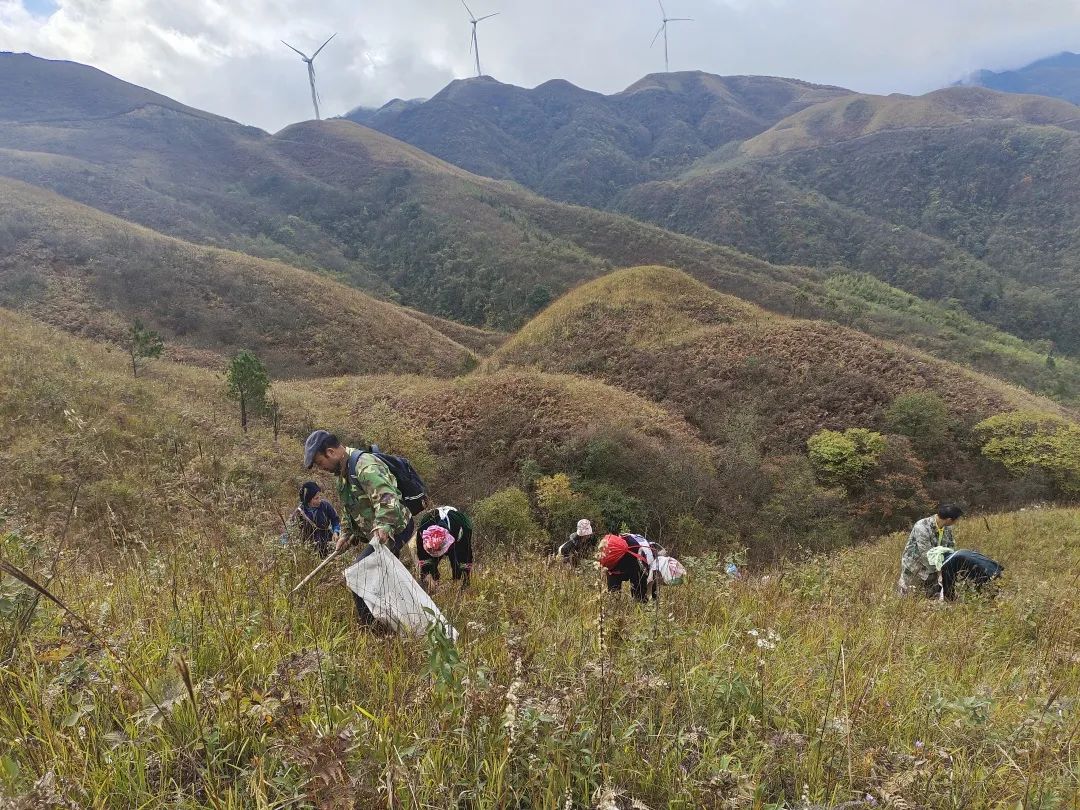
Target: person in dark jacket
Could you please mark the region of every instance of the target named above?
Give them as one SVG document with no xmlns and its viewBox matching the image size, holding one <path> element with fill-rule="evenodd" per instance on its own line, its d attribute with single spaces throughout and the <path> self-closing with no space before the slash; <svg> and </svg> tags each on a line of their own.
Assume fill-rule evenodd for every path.
<svg viewBox="0 0 1080 810">
<path fill-rule="evenodd" d="M 940 569 L 942 592 L 944 599 L 952 601 L 957 597 L 955 591 L 957 583 L 964 583 L 980 591 L 988 584 L 1002 575 L 1004 569 L 999 563 L 976 551 L 962 549 L 954 552 L 946 558 Z"/>
<path fill-rule="evenodd" d="M 561 545 L 556 552 L 556 557 L 572 566 L 576 566 L 583 558 L 591 556 L 597 547 L 597 540 L 590 520 L 582 518 L 577 524 L 576 531 L 570 535 L 567 541 Z"/>
<path fill-rule="evenodd" d="M 297 534 L 302 543 L 312 545 L 321 558 L 325 558 L 334 547 L 341 532 L 339 517 L 333 506 L 321 493 L 321 489 L 315 481 L 307 481 L 301 487 L 299 495 L 299 504 L 286 523 L 285 530 L 280 538 L 282 545 L 289 543 L 290 535 Z"/>
<path fill-rule="evenodd" d="M 444 556 L 449 560 L 452 576 L 455 581 L 460 580 L 462 589 L 467 587 L 473 563 L 472 537 L 473 533 L 472 525 L 466 513 L 451 506 L 441 506 L 424 513 L 419 518 L 416 551 L 419 564 L 420 584 L 433 591 L 440 578 L 439 565 Z M 427 581 L 429 577 L 431 581 L 431 587 Z"/>
<path fill-rule="evenodd" d="M 639 535 L 625 534 L 623 535 L 606 535 L 599 544 L 600 566 L 607 574 L 607 588 L 609 592 L 620 591 L 624 582 L 629 582 L 632 596 L 636 601 L 644 603 L 658 598 L 658 583 L 655 577 L 651 576 L 655 560 L 655 553 L 648 541 Z"/>
</svg>

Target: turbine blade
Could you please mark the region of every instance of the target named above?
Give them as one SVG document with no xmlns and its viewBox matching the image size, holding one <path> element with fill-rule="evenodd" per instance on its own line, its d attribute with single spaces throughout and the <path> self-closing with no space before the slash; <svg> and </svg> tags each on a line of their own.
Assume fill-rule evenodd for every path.
<svg viewBox="0 0 1080 810">
<path fill-rule="evenodd" d="M 670 18 L 667 20 L 668 22 L 673 21 L 694 21 L 694 19 L 692 18 Z"/>
<path fill-rule="evenodd" d="M 313 60 L 324 47 L 336 36 L 336 32 L 330 36 L 315 52 L 311 57 Z"/>
<path fill-rule="evenodd" d="M 307 60 L 308 57 L 302 52 L 287 43 L 283 40 L 281 40 L 282 43 L 299 55 L 304 59 Z"/>
<path fill-rule="evenodd" d="M 497 16 L 501 13 L 499 12 L 494 12 L 496 13 L 489 14 L 484 16 L 477 19 L 476 22 L 479 22 L 488 19 L 492 17 Z"/>
<path fill-rule="evenodd" d="M 469 50 L 469 54 L 472 54 L 476 45 L 476 30 L 474 26 L 470 39 Z"/>
<path fill-rule="evenodd" d="M 662 13 L 662 17 L 666 19 L 666 11 L 663 5 L 662 0 L 658 0 L 658 3 L 661 9 Z"/>
<path fill-rule="evenodd" d="M 470 19 L 474 22 L 476 21 L 475 15 L 471 11 L 471 10 L 465 2 L 465 0 L 462 0 L 462 4 L 466 9 L 469 15 Z"/>
<path fill-rule="evenodd" d="M 663 33 L 666 26 L 666 20 L 660 27 L 657 31 L 652 40 L 649 47 L 652 47 L 655 43 L 661 34 Z"/>
</svg>

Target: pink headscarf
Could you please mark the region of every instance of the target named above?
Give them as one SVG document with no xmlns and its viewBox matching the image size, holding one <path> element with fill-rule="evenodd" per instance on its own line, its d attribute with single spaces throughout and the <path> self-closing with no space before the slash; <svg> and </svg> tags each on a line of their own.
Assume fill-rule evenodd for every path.
<svg viewBox="0 0 1080 810">
<path fill-rule="evenodd" d="M 455 542 L 455 538 L 451 533 L 441 526 L 431 526 L 423 531 L 422 536 L 422 544 L 425 551 L 433 557 L 440 557 L 444 555 Z"/>
</svg>

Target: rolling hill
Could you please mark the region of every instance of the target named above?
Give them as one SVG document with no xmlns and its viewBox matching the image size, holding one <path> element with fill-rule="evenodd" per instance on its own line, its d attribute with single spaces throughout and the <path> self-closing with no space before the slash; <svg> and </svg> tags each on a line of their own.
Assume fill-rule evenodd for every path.
<svg viewBox="0 0 1080 810">
<path fill-rule="evenodd" d="M 346 121 L 306 122 L 271 135 L 146 95 L 87 67 L 7 54 L 0 56 L 0 78 L 13 77 L 21 91 L 0 98 L 0 172 L 187 241 L 283 260 L 435 316 L 479 326 L 513 330 L 567 289 L 619 267 L 653 263 L 679 267 L 715 288 L 784 314 L 833 319 L 1067 398 L 1080 388 L 1069 360 L 1047 369 L 1045 348 L 1025 345 L 945 306 L 918 302 L 886 287 L 847 277 L 833 262 L 850 255 L 834 231 L 850 222 L 841 214 L 814 239 L 802 239 L 798 222 L 772 229 L 767 218 L 751 230 L 786 237 L 769 256 L 827 265 L 827 270 L 772 265 L 725 248 L 616 215 L 547 200 L 514 186 L 468 173 L 392 138 Z M 819 90 L 799 83 L 732 81 L 712 87 L 709 77 L 677 74 L 645 81 L 633 91 L 634 104 L 681 95 L 689 85 L 715 101 L 727 92 L 749 110 L 758 109 L 759 129 L 793 106 L 808 104 Z M 49 82 L 61 83 L 69 96 L 77 84 L 87 96 L 105 92 L 112 115 L 95 118 L 75 104 L 63 120 L 32 121 L 26 111 Z M 895 264 L 890 227 L 865 217 L 859 234 L 863 264 L 877 273 Z M 972 259 L 952 257 L 945 242 L 923 239 L 920 267 L 940 278 Z M 481 354 L 500 340 L 497 335 L 434 324 Z M 656 215 L 661 225 L 693 232 L 696 224 Z M 796 254 L 789 246 L 806 244 L 827 247 L 828 262 L 811 250 Z M 763 250 L 760 240 L 751 239 L 746 249 Z M 710 226 L 701 235 L 721 240 Z M 754 217 L 749 205 L 736 218 Z M 989 272 L 975 262 L 974 276 Z M 1065 298 L 1045 305 L 1065 307 Z"/>
<path fill-rule="evenodd" d="M 135 318 L 164 334 L 171 356 L 220 367 L 228 355 L 244 348 L 255 351 L 276 376 L 400 371 L 452 376 L 475 362 L 473 354 L 438 330 L 439 326 L 469 342 L 468 328 L 417 316 L 396 305 L 377 300 L 320 275 L 284 264 L 169 238 L 21 182 L 0 178 L 4 208 L 0 220 L 0 306 L 24 312 L 73 333 L 112 343 L 122 343 Z"/>
<path fill-rule="evenodd" d="M 1059 98 L 1074 104 L 1080 104 L 1080 53 L 1064 52 L 1034 62 L 1021 68 L 996 72 L 988 70 L 979 71 L 964 82 L 1004 92 L 1042 95 Z"/>
<path fill-rule="evenodd" d="M 1080 171 L 1076 155 L 1080 110 L 1065 101 L 1036 96 L 1008 95 L 976 87 L 954 87 L 921 96 L 873 96 L 766 77 L 721 77 L 686 73 L 648 77 L 619 95 L 604 96 L 555 81 L 527 91 L 487 79 L 456 82 L 430 100 L 363 115 L 367 123 L 479 174 L 514 180 L 546 196 L 616 210 L 672 230 L 743 250 L 774 263 L 848 268 L 871 275 L 931 301 L 958 301 L 969 315 L 1027 339 L 1052 341 L 1058 352 L 1075 353 L 1080 345 L 1074 310 L 1078 292 L 1074 183 L 1063 181 Z"/>
<path fill-rule="evenodd" d="M 642 395 L 684 417 L 704 438 L 719 447 L 737 444 L 736 433 L 751 423 L 757 449 L 765 458 L 803 453 L 808 438 L 818 430 L 864 427 L 890 432 L 885 412 L 898 397 L 913 392 L 932 392 L 947 405 L 954 427 L 950 440 L 936 449 L 930 463 L 949 457 L 949 468 L 935 485 L 942 497 L 962 483 L 970 493 L 988 486 L 982 497 L 993 499 L 1007 496 L 993 485 L 997 475 L 980 461 L 966 433 L 977 421 L 1003 411 L 1017 409 L 1054 410 L 1052 403 L 968 370 L 834 324 L 776 316 L 711 290 L 677 270 L 644 266 L 617 272 L 573 290 L 526 326 L 487 361 L 487 367 L 521 367 L 597 378 Z"/>
</svg>

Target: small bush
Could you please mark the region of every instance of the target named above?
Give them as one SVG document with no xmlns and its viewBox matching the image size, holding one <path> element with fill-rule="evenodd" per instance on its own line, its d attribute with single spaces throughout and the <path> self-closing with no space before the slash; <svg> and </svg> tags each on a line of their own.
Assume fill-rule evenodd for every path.
<svg viewBox="0 0 1080 810">
<path fill-rule="evenodd" d="M 903 394 L 895 398 L 885 414 L 885 421 L 892 432 L 909 438 L 917 449 L 926 454 L 949 440 L 953 422 L 945 403 L 936 393 L 919 391 Z"/>
<path fill-rule="evenodd" d="M 886 439 L 879 433 L 861 428 L 852 428 L 841 432 L 823 430 L 811 436 L 807 443 L 809 457 L 816 479 L 825 486 L 842 487 L 850 494 L 861 492 L 869 482 L 869 475 L 876 465 L 880 454 L 886 449 Z"/>
<path fill-rule="evenodd" d="M 477 502 L 472 511 L 479 534 L 490 543 L 501 545 L 525 546 L 532 548 L 540 548 L 545 540 L 544 532 L 532 517 L 530 505 L 527 495 L 519 488 L 509 487 Z"/>
<path fill-rule="evenodd" d="M 982 455 L 1001 464 L 1013 475 L 1022 475 L 1035 471 L 1045 472 L 1063 493 L 1073 494 L 1080 493 L 1080 425 L 1049 413 L 1021 410 L 992 416 L 976 426 L 976 432 L 982 442 Z"/>
</svg>

